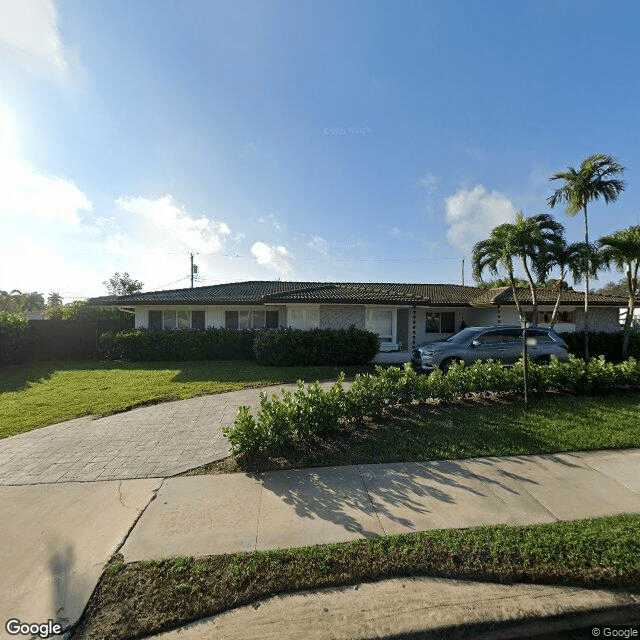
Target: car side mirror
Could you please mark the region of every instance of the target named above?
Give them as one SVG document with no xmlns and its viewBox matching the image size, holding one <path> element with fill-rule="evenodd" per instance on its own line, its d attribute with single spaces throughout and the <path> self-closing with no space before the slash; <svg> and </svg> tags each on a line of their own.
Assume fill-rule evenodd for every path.
<svg viewBox="0 0 640 640">
<path fill-rule="evenodd" d="M 473 340 L 471 344 L 472 347 L 477 347 L 481 346 L 481 342 L 478 340 Z"/>
</svg>

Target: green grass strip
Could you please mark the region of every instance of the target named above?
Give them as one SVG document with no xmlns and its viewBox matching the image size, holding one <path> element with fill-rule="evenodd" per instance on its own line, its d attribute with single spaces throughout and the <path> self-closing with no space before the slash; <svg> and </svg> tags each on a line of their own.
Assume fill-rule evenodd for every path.
<svg viewBox="0 0 640 640">
<path fill-rule="evenodd" d="M 126 564 L 116 559 L 106 571 L 91 599 L 75 640 L 134 638 L 172 628 L 280 593 L 374 581 L 386 578 L 408 576 L 428 576 L 503 582 L 520 582 L 588 587 L 632 587 L 640 584 L 640 514 L 623 514 L 609 517 L 540 525 L 479 527 L 463 530 L 435 530 L 345 543 L 200 558 L 181 558 Z"/>
</svg>

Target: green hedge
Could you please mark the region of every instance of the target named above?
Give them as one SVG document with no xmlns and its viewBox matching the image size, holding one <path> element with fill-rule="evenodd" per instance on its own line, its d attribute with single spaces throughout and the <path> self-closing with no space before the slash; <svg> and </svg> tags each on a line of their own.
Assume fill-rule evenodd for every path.
<svg viewBox="0 0 640 640">
<path fill-rule="evenodd" d="M 200 330 L 184 330 L 134 329 L 117 332 L 105 332 L 100 339 L 103 356 L 112 359 L 123 359 L 135 361 L 205 360 L 254 360 L 253 343 L 256 332 L 250 330 L 210 329 Z"/>
<path fill-rule="evenodd" d="M 622 354 L 623 330 L 614 333 L 589 331 L 589 353 L 590 357 L 595 357 L 604 356 L 607 361 L 612 362 L 622 362 Z M 579 332 L 563 333 L 559 334 L 566 343 L 570 353 L 579 358 L 584 358 L 584 330 Z M 640 359 L 640 332 L 632 331 L 630 334 L 628 356 Z"/>
<path fill-rule="evenodd" d="M 270 329 L 256 334 L 254 348 L 258 362 L 273 366 L 328 365 L 341 366 L 366 364 L 378 353 L 379 343 L 377 334 L 359 329 L 352 325 L 347 329 L 334 330 L 326 329 L 315 329 L 307 331 L 289 328 Z"/>
<path fill-rule="evenodd" d="M 310 431 L 321 433 L 340 428 L 342 421 L 379 415 L 386 406 L 422 402 L 432 398 L 448 400 L 478 392 L 509 391 L 523 391 L 523 361 L 518 362 L 512 368 L 503 368 L 498 362 L 490 361 L 485 363 L 478 362 L 468 367 L 461 363 L 454 364 L 445 375 L 438 369 L 428 376 L 415 373 L 408 363 L 401 369 L 393 367 L 387 369 L 377 368 L 376 374 L 358 374 L 348 391 L 343 389 L 344 373 L 328 391 L 323 391 L 317 383 L 306 388 L 300 380 L 295 394 L 282 389 L 281 396 L 261 393 L 261 403 L 257 418 L 246 405 L 238 410 L 234 426 L 222 430 L 231 442 L 233 455 L 276 449 L 286 444 L 294 437 L 307 435 Z M 586 362 L 571 356 L 569 363 L 560 363 L 554 355 L 549 365 L 529 364 L 529 388 L 541 391 L 557 390 L 579 394 L 600 393 L 620 387 L 640 388 L 640 361 L 631 358 L 622 364 L 613 364 L 600 357 Z"/>
<path fill-rule="evenodd" d="M 32 338 L 29 326 L 23 315 L 19 313 L 12 313 L 4 311 L 0 311 L 0 365 L 14 364 L 23 362 L 29 357 L 32 342 Z"/>
</svg>

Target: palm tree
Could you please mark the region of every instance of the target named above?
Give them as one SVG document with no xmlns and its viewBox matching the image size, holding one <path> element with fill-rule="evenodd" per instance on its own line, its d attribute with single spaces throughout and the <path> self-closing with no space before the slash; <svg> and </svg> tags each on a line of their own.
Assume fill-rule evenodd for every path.
<svg viewBox="0 0 640 640">
<path fill-rule="evenodd" d="M 532 325 L 538 325 L 538 308 L 536 283 L 531 272 L 534 272 L 538 280 L 543 279 L 547 254 L 551 247 L 564 232 L 564 227 L 548 214 L 540 214 L 526 218 L 521 210 L 517 212 L 515 224 L 513 226 L 513 238 L 514 248 L 518 257 L 520 257 L 532 296 Z"/>
<path fill-rule="evenodd" d="M 560 271 L 560 275 L 554 286 L 557 290 L 557 296 L 549 326 L 553 328 L 557 320 L 561 298 L 567 274 L 570 273 L 576 283 L 581 281 L 585 251 L 582 243 L 567 243 L 563 235 L 560 235 L 550 247 L 544 259 L 541 270 L 544 280 L 553 268 L 558 267 Z"/>
<path fill-rule="evenodd" d="M 489 239 L 479 242 L 474 246 L 472 259 L 474 279 L 481 281 L 483 269 L 488 268 L 493 275 L 497 275 L 499 265 L 507 271 L 518 315 L 522 317 L 522 309 L 517 294 L 513 265 L 513 258 L 520 258 L 531 291 L 533 311 L 533 325 L 537 324 L 537 289 L 532 272 L 538 277 L 544 270 L 544 258 L 547 254 L 552 243 L 564 230 L 563 226 L 546 213 L 525 218 L 524 213 L 519 210 L 514 224 L 506 223 L 494 228 Z"/>
<path fill-rule="evenodd" d="M 45 308 L 45 302 L 43 294 L 36 292 L 33 292 L 25 294 L 25 311 L 29 312 L 32 311 L 39 311 Z"/>
<path fill-rule="evenodd" d="M 24 312 L 25 308 L 26 300 L 26 294 L 24 294 L 19 290 L 15 289 L 10 292 L 10 299 L 9 303 L 11 308 L 8 310 L 11 312 Z"/>
<path fill-rule="evenodd" d="M 632 226 L 627 229 L 618 231 L 612 234 L 599 239 L 598 244 L 601 248 L 602 261 L 609 267 L 613 264 L 616 269 L 625 273 L 627 287 L 629 298 L 624 329 L 622 356 L 625 361 L 628 354 L 628 344 L 635 307 L 635 297 L 640 293 L 638 279 L 638 273 L 640 266 L 640 226 Z"/>
<path fill-rule="evenodd" d="M 59 293 L 53 292 L 48 295 L 47 300 L 47 307 L 57 307 L 62 305 L 63 300 Z"/>
<path fill-rule="evenodd" d="M 518 253 L 516 249 L 513 225 L 508 223 L 504 223 L 492 229 L 490 237 L 475 244 L 472 251 L 473 278 L 481 282 L 483 270 L 488 269 L 492 275 L 497 276 L 499 267 L 504 268 L 508 275 L 518 315 L 522 317 L 522 309 L 517 295 L 516 284 L 514 276 L 513 259 Z"/>
<path fill-rule="evenodd" d="M 603 198 L 606 204 L 616 201 L 620 194 L 626 187 L 626 182 L 614 176 L 622 175 L 625 169 L 613 157 L 601 154 L 594 154 L 583 161 L 578 170 L 570 166 L 566 172 L 559 172 L 551 176 L 550 180 L 563 180 L 564 184 L 547 199 L 548 205 L 552 208 L 563 201 L 567 204 L 566 213 L 570 216 L 576 215 L 581 209 L 584 213 L 585 229 L 584 250 L 590 252 L 588 228 L 587 202 Z M 585 255 L 586 270 L 585 276 L 585 359 L 589 359 L 588 346 L 589 318 L 588 313 L 589 278 L 589 253 Z"/>
</svg>

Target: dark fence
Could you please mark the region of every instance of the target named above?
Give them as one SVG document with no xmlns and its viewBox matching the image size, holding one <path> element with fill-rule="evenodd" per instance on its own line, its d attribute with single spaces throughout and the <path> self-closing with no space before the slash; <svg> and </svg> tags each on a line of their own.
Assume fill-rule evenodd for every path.
<svg viewBox="0 0 640 640">
<path fill-rule="evenodd" d="M 134 320 L 132 315 L 131 319 L 113 320 L 106 322 L 51 320 L 35 320 L 29 322 L 31 338 L 31 343 L 29 351 L 29 359 L 34 361 L 57 360 L 76 360 L 97 359 L 100 347 L 99 336 L 106 331 L 115 331 L 133 328 Z"/>
</svg>

